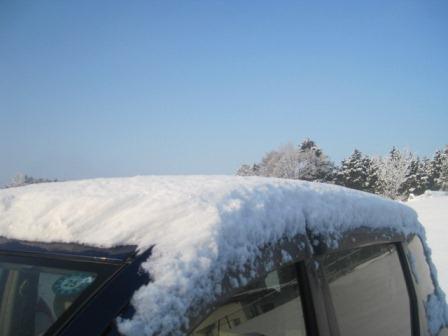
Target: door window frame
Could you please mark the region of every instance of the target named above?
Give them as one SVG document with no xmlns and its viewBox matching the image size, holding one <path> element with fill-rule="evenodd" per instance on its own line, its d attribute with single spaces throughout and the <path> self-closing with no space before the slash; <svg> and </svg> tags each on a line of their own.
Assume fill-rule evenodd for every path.
<svg viewBox="0 0 448 336">
<path fill-rule="evenodd" d="M 338 248 L 333 250 L 323 249 L 316 249 L 312 256 L 307 256 L 293 262 L 274 269 L 272 271 L 290 265 L 295 265 L 296 269 L 298 284 L 307 336 L 341 336 L 335 311 L 327 279 L 321 266 L 318 259 L 322 256 L 327 254 L 378 245 L 393 245 L 396 250 L 408 294 L 409 304 L 409 310 L 411 325 L 411 335 L 416 336 L 427 335 L 422 332 L 420 319 L 422 318 L 418 303 L 418 297 L 410 264 L 406 256 L 406 240 L 402 237 L 396 236 L 392 239 L 378 239 L 369 242 L 365 239 L 359 243 L 345 244 L 342 248 Z M 217 308 L 227 300 L 224 300 L 213 306 L 212 311 Z M 202 320 L 189 329 L 188 334 L 203 321 Z M 255 281 L 260 280 L 261 276 L 253 280 Z M 303 318 L 299 316 L 296 318 Z"/>
<path fill-rule="evenodd" d="M 374 243 L 361 246 L 355 246 L 351 249 L 361 249 L 368 246 L 387 245 L 394 245 L 401 267 L 408 295 L 409 303 L 409 310 L 411 325 L 411 336 L 421 336 L 419 315 L 418 303 L 418 299 L 410 265 L 406 257 L 406 255 L 402 241 L 395 241 L 393 242 L 374 242 Z M 329 315 L 328 321 L 331 331 L 331 336 L 341 336 L 340 331 L 330 290 L 328 281 L 323 271 L 318 273 L 324 285 L 321 287 L 323 292 L 322 295 L 324 299 L 328 317 Z M 336 251 L 338 252 L 352 250 L 349 248 L 343 249 Z"/>
</svg>

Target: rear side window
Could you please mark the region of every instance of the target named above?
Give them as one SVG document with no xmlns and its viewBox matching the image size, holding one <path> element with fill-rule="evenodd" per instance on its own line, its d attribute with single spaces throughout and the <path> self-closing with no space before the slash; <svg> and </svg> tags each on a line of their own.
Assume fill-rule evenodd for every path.
<svg viewBox="0 0 448 336">
<path fill-rule="evenodd" d="M 306 335 L 305 325 L 297 277 L 297 270 L 295 266 L 291 266 L 270 273 L 265 277 L 248 286 L 237 293 L 205 319 L 190 335 L 218 336 L 239 335 L 300 336 Z"/>
<path fill-rule="evenodd" d="M 348 336 L 356 336 L 360 335 L 369 336 L 394 336 L 411 335 L 410 301 L 406 284 L 398 253 L 395 246 L 391 245 L 377 245 L 327 255 L 321 259 L 328 282 L 331 297 L 341 335 Z"/>
<path fill-rule="evenodd" d="M 418 304 L 419 312 L 421 317 L 426 316 L 427 312 L 426 311 L 427 302 L 430 298 L 430 295 L 434 293 L 434 287 L 431 276 L 430 269 L 425 256 L 423 246 L 418 236 L 414 236 L 407 246 L 408 250 L 407 258 L 410 265 L 411 272 L 414 279 L 414 283 L 418 296 Z M 420 318 L 420 322 L 423 330 L 430 330 L 426 318 Z"/>
<path fill-rule="evenodd" d="M 100 286 L 116 267 L 103 264 L 24 256 L 0 255 L 0 336 L 40 336 L 44 334 L 52 334 L 72 315 L 94 290 Z"/>
<path fill-rule="evenodd" d="M 53 323 L 59 317 L 65 312 L 81 293 L 91 285 L 96 280 L 96 274 L 91 272 L 80 272 L 76 270 L 59 269 L 20 264 L 0 263 L 1 274 L 0 279 L 0 335 L 42 335 Z M 33 324 L 29 319 L 34 318 Z"/>
<path fill-rule="evenodd" d="M 417 283 L 417 289 L 425 300 L 428 296 L 434 292 L 434 286 L 431 278 L 430 269 L 425 256 L 423 246 L 418 236 L 414 236 L 412 240 L 408 244 L 408 251 L 409 249 L 408 259 L 411 266 L 411 270 L 416 283 Z"/>
</svg>

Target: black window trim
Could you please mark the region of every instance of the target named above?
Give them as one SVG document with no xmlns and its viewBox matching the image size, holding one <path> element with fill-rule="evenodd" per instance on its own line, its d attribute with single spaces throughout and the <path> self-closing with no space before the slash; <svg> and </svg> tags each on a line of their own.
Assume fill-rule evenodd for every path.
<svg viewBox="0 0 448 336">
<path fill-rule="evenodd" d="M 134 260 L 129 260 L 120 267 L 113 275 L 86 303 L 82 308 L 82 311 L 76 315 L 58 331 L 57 335 L 69 336 L 90 335 L 94 336 L 103 335 L 114 335 L 118 334 L 116 323 L 117 317 L 121 316 L 125 318 L 132 318 L 133 310 L 129 304 L 133 294 L 136 290 L 150 281 L 150 275 L 141 268 L 141 264 L 147 260 L 151 254 L 153 247 L 150 248 L 137 255 Z M 120 315 L 124 312 L 124 316 Z"/>
<path fill-rule="evenodd" d="M 311 292 L 310 281 L 305 264 L 305 261 L 301 261 L 296 263 L 296 270 L 302 307 L 304 321 L 305 323 L 306 332 L 308 336 L 318 336 L 318 328 L 317 324 L 315 307 L 312 296 Z"/>
<path fill-rule="evenodd" d="M 304 316 L 307 332 L 307 336 L 336 336 L 332 331 L 331 324 L 327 312 L 326 301 L 324 297 L 324 292 L 322 288 L 323 282 L 318 265 L 313 258 L 310 258 L 297 263 L 301 295 L 304 312 Z"/>
</svg>

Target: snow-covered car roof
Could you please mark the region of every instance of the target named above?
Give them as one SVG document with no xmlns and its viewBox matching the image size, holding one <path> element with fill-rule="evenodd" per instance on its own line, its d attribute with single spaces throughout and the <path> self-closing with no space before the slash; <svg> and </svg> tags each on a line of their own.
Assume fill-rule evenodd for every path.
<svg viewBox="0 0 448 336">
<path fill-rule="evenodd" d="M 405 235 L 413 233 L 425 235 L 414 211 L 401 203 L 388 200 L 381 197 L 332 185 L 272 178 L 217 176 L 144 176 L 128 178 L 115 178 L 41 184 L 0 190 L 0 236 L 27 241 L 77 243 L 101 247 L 110 247 L 122 245 L 136 245 L 140 252 L 154 246 L 152 257 L 142 266 L 151 274 L 152 282 L 136 291 L 132 301 L 137 311 L 132 320 L 119 321 L 120 330 L 128 334 L 153 334 L 162 330 L 162 334 L 172 334 L 188 325 L 187 311 L 193 302 L 209 302 L 222 293 L 221 283 L 230 269 L 236 274 L 249 270 L 263 253 L 263 247 L 282 240 L 291 241 L 307 233 L 326 237 L 328 246 L 337 246 L 339 237 L 345 232 L 359 228 L 386 229 Z M 247 276 L 230 278 L 230 283 L 237 287 L 244 285 L 255 275 L 246 272 Z M 281 259 L 286 263 L 295 257 L 286 249 L 281 252 Z M 266 269 L 273 265 L 265 265 Z"/>
</svg>

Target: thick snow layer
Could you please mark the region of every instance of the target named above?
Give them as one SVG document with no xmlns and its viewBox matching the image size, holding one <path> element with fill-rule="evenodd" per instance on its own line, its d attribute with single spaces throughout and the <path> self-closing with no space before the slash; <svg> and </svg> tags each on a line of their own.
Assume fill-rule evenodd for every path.
<svg viewBox="0 0 448 336">
<path fill-rule="evenodd" d="M 410 200 L 407 204 L 417 212 L 419 220 L 423 225 L 425 227 L 428 243 L 432 251 L 432 260 L 436 265 L 438 272 L 438 278 L 440 285 L 447 294 L 448 292 L 448 208 L 448 192 L 441 192 L 427 191 L 426 193 Z"/>
<path fill-rule="evenodd" d="M 230 265 L 237 269 L 254 262 L 260 251 L 259 247 L 284 237 L 304 233 L 306 224 L 311 231 L 325 233 L 335 233 L 361 226 L 374 227 L 389 227 L 392 222 L 397 230 L 406 234 L 413 232 L 424 234 L 413 210 L 397 202 L 389 201 L 383 198 L 331 185 L 288 180 L 255 177 L 193 176 L 158 177 L 150 176 L 118 179 L 102 179 L 34 185 L 0 191 L 0 236 L 17 239 L 48 242 L 74 242 L 107 247 L 123 244 L 135 244 L 142 250 L 154 245 L 153 254 L 144 265 L 154 281 L 136 291 L 132 302 L 136 309 L 134 319 L 120 321 L 120 330 L 129 335 L 177 334 L 188 322 L 185 317 L 190 304 L 199 298 L 205 303 L 221 292 L 218 285 L 223 278 L 225 268 Z M 234 279 L 237 284 L 246 279 Z"/>
</svg>

